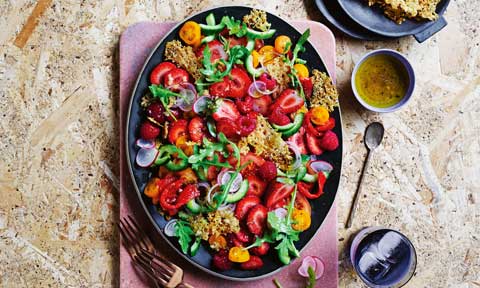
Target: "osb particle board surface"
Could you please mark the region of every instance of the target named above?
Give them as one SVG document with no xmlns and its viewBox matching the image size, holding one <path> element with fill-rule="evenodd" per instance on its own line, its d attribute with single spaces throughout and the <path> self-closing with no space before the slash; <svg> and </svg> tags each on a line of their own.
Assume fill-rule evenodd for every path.
<svg viewBox="0 0 480 288">
<path fill-rule="evenodd" d="M 118 121 L 117 100 L 118 66 L 117 51 L 119 35 L 127 26 L 140 21 L 179 21 L 190 14 L 215 4 L 249 4 L 261 7 L 290 19 L 320 19 L 312 1 L 293 0 L 289 1 L 167 1 L 54 1 L 37 20 L 35 27 L 22 50 L 14 45 L 15 40 L 36 5 L 36 1 L 0 1 L 0 108 L 0 275 L 0 287 L 109 287 L 118 284 L 118 234 L 115 227 L 118 216 Z M 480 194 L 480 69 L 479 26 L 480 2 L 459 0 L 452 1 L 446 15 L 449 26 L 422 45 L 409 38 L 375 43 L 354 41 L 337 34 L 337 72 L 344 122 L 345 150 L 344 167 L 338 205 L 340 228 L 345 221 L 365 152 L 362 141 L 363 128 L 372 120 L 382 121 L 387 129 L 383 144 L 372 159 L 372 165 L 365 179 L 365 195 L 352 230 L 339 229 L 340 287 L 360 287 L 359 283 L 349 267 L 344 252 L 350 236 L 362 226 L 381 225 L 399 229 L 411 238 L 417 249 L 419 261 L 416 275 L 406 287 L 480 287 Z M 413 98 L 406 108 L 391 114 L 378 114 L 367 112 L 356 103 L 349 88 L 349 77 L 355 63 L 365 52 L 384 47 L 395 49 L 405 54 L 412 62 L 417 74 L 417 85 Z"/>
</svg>

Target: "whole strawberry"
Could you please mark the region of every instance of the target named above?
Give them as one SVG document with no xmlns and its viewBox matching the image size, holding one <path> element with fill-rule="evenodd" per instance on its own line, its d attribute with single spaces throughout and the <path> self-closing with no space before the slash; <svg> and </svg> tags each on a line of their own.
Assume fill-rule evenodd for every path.
<svg viewBox="0 0 480 288">
<path fill-rule="evenodd" d="M 231 269 L 233 264 L 228 258 L 228 251 L 224 249 L 225 250 L 221 250 L 213 256 L 213 258 L 212 263 L 214 267 L 220 270 L 227 270 Z"/>
<path fill-rule="evenodd" d="M 259 176 L 265 181 L 270 181 L 274 179 L 277 175 L 277 169 L 275 163 L 271 161 L 265 161 L 265 163 L 261 166 L 260 167 L 258 171 Z"/>
<path fill-rule="evenodd" d="M 324 134 L 319 143 L 321 148 L 328 151 L 332 151 L 338 148 L 339 144 L 339 142 L 338 138 L 336 134 L 330 130 Z"/>
<path fill-rule="evenodd" d="M 160 128 L 151 122 L 149 121 L 147 121 L 143 123 L 140 128 L 140 135 L 142 139 L 149 140 L 153 140 L 158 137 L 158 136 L 160 133 Z"/>
</svg>

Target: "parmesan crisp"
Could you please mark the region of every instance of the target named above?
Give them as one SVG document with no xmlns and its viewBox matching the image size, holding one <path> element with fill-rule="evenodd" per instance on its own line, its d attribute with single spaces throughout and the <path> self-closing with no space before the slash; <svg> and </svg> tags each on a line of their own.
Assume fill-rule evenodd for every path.
<svg viewBox="0 0 480 288">
<path fill-rule="evenodd" d="M 377 4 L 384 10 L 385 15 L 394 21 L 398 24 L 400 24 L 407 19 L 424 20 L 435 20 L 439 17 L 435 11 L 437 5 L 441 0 L 368 0 L 369 7 L 370 6 Z"/>
<path fill-rule="evenodd" d="M 185 69 L 195 80 L 201 79 L 202 75 L 200 71 L 201 66 L 194 52 L 193 51 L 192 47 L 188 46 L 183 46 L 180 41 L 176 40 L 172 40 L 166 44 L 164 56 L 165 56 L 165 60 L 172 62 L 181 68 Z"/>
</svg>

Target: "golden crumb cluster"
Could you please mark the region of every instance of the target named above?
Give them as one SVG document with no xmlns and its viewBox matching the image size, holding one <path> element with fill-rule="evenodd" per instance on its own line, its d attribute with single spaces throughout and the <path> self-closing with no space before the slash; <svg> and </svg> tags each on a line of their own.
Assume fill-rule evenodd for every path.
<svg viewBox="0 0 480 288">
<path fill-rule="evenodd" d="M 277 89 L 278 93 L 279 93 L 289 87 L 290 79 L 291 78 L 287 75 L 290 71 L 290 67 L 283 61 L 282 57 L 275 57 L 274 59 L 269 61 L 265 66 L 266 70 L 270 74 L 272 78 L 276 80 L 278 87 Z"/>
<path fill-rule="evenodd" d="M 240 230 L 239 221 L 230 210 L 217 210 L 204 215 L 198 215 L 190 218 L 190 224 L 195 235 L 206 241 L 212 236 L 226 235 L 230 233 L 235 233 Z"/>
<path fill-rule="evenodd" d="M 243 22 L 247 24 L 250 28 L 255 28 L 261 31 L 266 31 L 270 29 L 271 25 L 267 20 L 267 15 L 265 11 L 254 9 L 252 9 L 251 12 L 243 17 Z"/>
<path fill-rule="evenodd" d="M 338 106 L 338 93 L 335 86 L 332 81 L 332 80 L 327 74 L 316 69 L 312 70 L 313 91 L 312 96 L 310 100 L 310 107 L 325 106 L 330 112 L 334 110 L 334 107 Z"/>
<path fill-rule="evenodd" d="M 386 15 L 397 23 L 400 24 L 407 19 L 427 20 L 435 20 L 438 16 L 436 12 L 435 12 L 437 5 L 441 0 L 368 0 L 369 7 L 370 6 L 377 4 L 384 10 L 385 15 Z"/>
<path fill-rule="evenodd" d="M 288 146 L 282 138 L 280 133 L 274 130 L 266 118 L 261 115 L 257 116 L 257 125 L 254 131 L 246 137 L 243 137 L 238 144 L 241 151 L 248 151 L 248 145 L 252 146 L 255 150 L 255 153 L 258 155 L 276 162 L 281 170 L 287 170 L 293 159 Z"/>
<path fill-rule="evenodd" d="M 164 55 L 166 60 L 172 62 L 181 68 L 185 69 L 195 80 L 201 79 L 202 75 L 200 71 L 200 64 L 191 46 L 183 46 L 181 42 L 177 40 L 172 40 L 166 44 L 165 52 Z"/>
</svg>

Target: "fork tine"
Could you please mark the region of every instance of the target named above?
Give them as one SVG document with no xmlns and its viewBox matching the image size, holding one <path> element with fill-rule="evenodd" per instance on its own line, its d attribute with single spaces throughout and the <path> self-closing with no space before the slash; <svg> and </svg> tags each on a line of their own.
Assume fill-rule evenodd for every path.
<svg viewBox="0 0 480 288">
<path fill-rule="evenodd" d="M 146 250 L 153 251 L 154 251 L 154 247 L 153 243 L 149 237 L 140 227 L 133 218 L 129 215 L 127 216 L 132 227 L 136 230 L 138 235 L 140 235 L 140 242 L 144 245 Z"/>
<path fill-rule="evenodd" d="M 168 273 L 170 277 L 171 276 L 175 273 L 175 267 L 170 266 L 167 259 L 163 259 L 148 251 L 143 249 L 141 249 L 139 256 L 141 257 L 150 263 L 150 265 L 155 266 L 153 265 L 157 266 Z"/>
<path fill-rule="evenodd" d="M 141 248 L 148 247 L 144 242 L 143 240 L 144 238 L 145 237 L 140 228 L 133 218 L 132 218 L 130 215 L 125 218 L 125 222 L 126 222 L 129 228 L 132 238 L 137 240 L 136 242 L 138 247 L 136 248 Z"/>
<path fill-rule="evenodd" d="M 168 260 L 157 255 L 147 250 L 141 249 L 140 253 L 145 255 L 149 257 L 151 259 L 150 261 L 156 260 L 155 263 L 159 262 L 173 269 L 175 269 L 176 268 L 174 264 Z"/>
<path fill-rule="evenodd" d="M 138 259 L 137 257 L 137 262 L 144 270 L 148 275 L 165 286 L 167 284 L 169 280 L 169 276 L 165 274 L 161 273 L 154 273 L 156 272 L 149 264 L 149 263 L 139 257 Z"/>
<path fill-rule="evenodd" d="M 153 280 L 157 287 L 159 287 L 160 284 L 163 288 L 168 283 L 167 281 L 158 277 L 156 277 L 148 266 L 144 263 L 138 260 L 133 261 L 136 265 L 138 267 L 149 277 Z"/>
<path fill-rule="evenodd" d="M 118 224 L 120 232 L 122 236 L 122 240 L 125 245 L 124 245 L 128 252 L 132 258 L 136 256 L 137 252 L 132 243 L 131 238 L 130 238 L 124 223 L 123 223 L 121 219 L 119 224 Z"/>
</svg>

